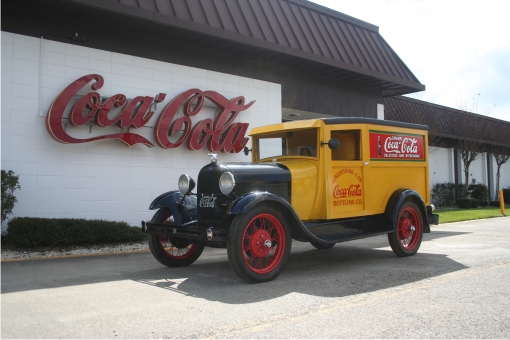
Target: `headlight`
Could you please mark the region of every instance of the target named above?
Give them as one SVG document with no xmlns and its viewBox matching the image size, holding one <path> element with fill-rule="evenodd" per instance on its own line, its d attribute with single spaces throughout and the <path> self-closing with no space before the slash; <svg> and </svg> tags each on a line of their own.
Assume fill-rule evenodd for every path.
<svg viewBox="0 0 510 340">
<path fill-rule="evenodd" d="M 234 189 L 235 188 L 236 182 L 235 178 L 233 174 L 229 172 L 226 172 L 221 175 L 219 182 L 219 186 L 222 193 L 226 195 L 230 194 Z"/>
<path fill-rule="evenodd" d="M 195 186 L 195 182 L 194 181 L 191 177 L 186 174 L 184 174 L 179 177 L 178 184 L 178 186 L 179 190 L 182 195 L 185 195 L 189 193 L 193 190 Z"/>
</svg>

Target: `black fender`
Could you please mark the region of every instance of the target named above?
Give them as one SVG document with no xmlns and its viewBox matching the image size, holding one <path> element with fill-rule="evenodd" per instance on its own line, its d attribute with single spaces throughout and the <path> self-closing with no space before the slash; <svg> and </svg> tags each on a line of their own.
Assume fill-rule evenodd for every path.
<svg viewBox="0 0 510 340">
<path fill-rule="evenodd" d="M 427 213 L 426 206 L 424 202 L 419 193 L 413 190 L 409 189 L 397 189 L 391 196 L 387 203 L 385 211 L 385 215 L 389 218 L 392 224 L 393 231 L 397 230 L 398 217 L 399 209 L 402 204 L 406 201 L 410 200 L 417 204 L 419 208 L 422 215 L 422 220 L 424 227 L 424 233 L 430 233 L 430 225 L 427 217 Z"/>
<path fill-rule="evenodd" d="M 308 230 L 300 219 L 291 205 L 286 200 L 279 196 L 266 192 L 253 192 L 239 198 L 232 203 L 226 213 L 232 215 L 243 214 L 259 204 L 270 204 L 276 206 L 280 212 L 284 215 L 291 231 L 293 239 L 294 238 L 301 241 L 316 241 L 322 243 L 329 243 L 329 242 L 319 239 Z"/>
<path fill-rule="evenodd" d="M 165 207 L 170 209 L 174 218 L 175 224 L 181 225 L 198 219 L 197 208 L 197 197 L 194 195 L 189 195 L 183 196 L 180 192 L 176 190 L 167 192 L 159 196 L 153 200 L 149 207 L 150 210 L 154 210 Z"/>
</svg>

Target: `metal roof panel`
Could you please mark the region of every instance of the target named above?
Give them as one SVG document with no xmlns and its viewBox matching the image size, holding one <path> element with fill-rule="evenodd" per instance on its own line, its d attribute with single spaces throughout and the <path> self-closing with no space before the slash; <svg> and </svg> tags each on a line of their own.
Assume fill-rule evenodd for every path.
<svg viewBox="0 0 510 340">
<path fill-rule="evenodd" d="M 411 123 L 424 124 L 430 127 L 429 134 L 454 140 L 470 139 L 482 142 L 487 145 L 506 147 L 510 153 L 510 122 L 505 121 L 465 111 L 463 111 L 402 96 L 384 98 L 385 112 L 385 118 L 391 120 Z"/>
<path fill-rule="evenodd" d="M 273 51 L 295 57 L 311 60 L 316 63 L 328 65 L 332 70 L 336 68 L 378 79 L 398 85 L 391 90 L 382 88 L 384 96 L 392 92 L 407 93 L 425 89 L 422 85 L 379 33 L 378 27 L 311 2 L 300 0 L 113 0 L 109 1 L 99 0 L 64 0 L 98 8 L 126 16 L 133 16 L 153 21 L 157 24 L 172 26 L 201 34 Z"/>
</svg>

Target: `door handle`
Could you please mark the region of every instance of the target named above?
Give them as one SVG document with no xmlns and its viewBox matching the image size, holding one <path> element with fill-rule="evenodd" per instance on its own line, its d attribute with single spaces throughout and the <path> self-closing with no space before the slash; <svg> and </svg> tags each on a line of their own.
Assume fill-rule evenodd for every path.
<svg viewBox="0 0 510 340">
<path fill-rule="evenodd" d="M 371 162 L 365 162 L 362 164 L 367 165 Z"/>
</svg>

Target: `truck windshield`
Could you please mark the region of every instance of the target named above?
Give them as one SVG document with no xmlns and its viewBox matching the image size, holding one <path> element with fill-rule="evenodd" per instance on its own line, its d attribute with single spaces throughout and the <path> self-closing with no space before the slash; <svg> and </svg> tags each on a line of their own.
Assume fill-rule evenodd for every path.
<svg viewBox="0 0 510 340">
<path fill-rule="evenodd" d="M 255 154 L 257 160 L 268 158 L 272 158 L 284 156 L 295 156 L 317 158 L 318 134 L 318 129 L 314 128 L 315 129 L 308 129 L 274 132 L 254 137 L 256 147 Z"/>
</svg>

